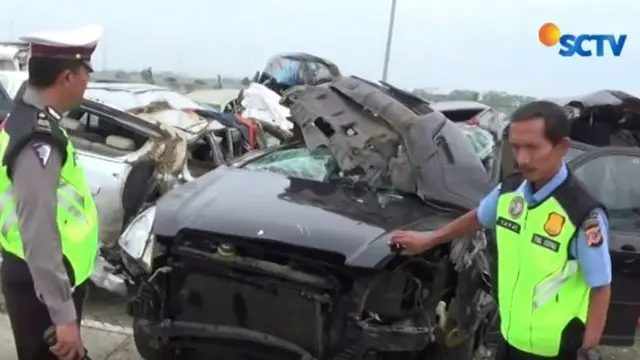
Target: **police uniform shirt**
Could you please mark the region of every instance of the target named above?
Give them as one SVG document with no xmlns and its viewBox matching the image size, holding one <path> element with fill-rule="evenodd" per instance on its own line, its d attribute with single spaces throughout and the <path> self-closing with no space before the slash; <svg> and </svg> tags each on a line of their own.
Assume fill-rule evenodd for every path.
<svg viewBox="0 0 640 360">
<path fill-rule="evenodd" d="M 37 294 L 47 306 L 53 324 L 63 324 L 77 321 L 77 316 L 72 295 L 72 287 L 63 260 L 60 235 L 57 223 L 57 190 L 60 180 L 60 175 L 66 152 L 54 134 L 47 134 L 47 129 L 33 129 L 45 133 L 35 140 L 31 140 L 14 154 L 9 165 L 20 232 L 25 252 L 25 259 Z M 91 71 L 91 57 L 102 34 L 102 27 L 94 25 L 73 30 L 53 31 L 37 33 L 19 38 L 30 43 L 30 57 L 55 58 L 82 60 L 87 68 Z M 48 106 L 37 90 L 29 87 L 21 99 L 15 100 L 33 108 L 33 118 L 19 118 L 10 114 L 4 125 L 6 130 L 13 126 L 18 127 L 24 122 L 25 126 L 37 126 L 39 116 L 46 116 L 53 126 L 62 119 L 61 112 Z M 57 129 L 49 128 L 54 133 L 58 133 Z"/>
<path fill-rule="evenodd" d="M 38 139 L 26 144 L 16 157 L 11 168 L 13 193 L 16 204 L 16 210 L 25 252 L 25 260 L 28 265 L 36 292 L 41 299 L 47 304 L 53 323 L 57 324 L 73 322 L 77 318 L 69 279 L 63 261 L 60 235 L 57 223 L 57 193 L 63 157 L 58 147 L 46 141 Z M 27 88 L 22 101 L 34 107 L 33 117 L 37 117 L 37 110 L 45 111 L 46 107 L 35 90 Z M 22 121 L 35 123 L 35 120 L 21 119 L 9 116 L 8 121 Z"/>
<path fill-rule="evenodd" d="M 580 227 L 570 246 L 571 255 L 576 259 L 588 285 L 593 288 L 610 284 L 612 279 L 611 260 L 609 250 L 609 242 L 608 221 L 603 209 L 596 208 L 582 224 L 575 224 Z M 534 194 L 531 184 L 525 180 L 516 191 L 523 197 L 529 206 L 534 206 L 547 198 L 569 175 L 565 164 L 552 179 Z M 500 195 L 500 184 L 488 194 L 480 203 L 477 210 L 478 221 L 486 228 L 494 228 L 496 219 L 498 199 Z M 591 236 L 586 236 L 588 231 Z M 599 230 L 599 234 L 593 232 Z"/>
</svg>

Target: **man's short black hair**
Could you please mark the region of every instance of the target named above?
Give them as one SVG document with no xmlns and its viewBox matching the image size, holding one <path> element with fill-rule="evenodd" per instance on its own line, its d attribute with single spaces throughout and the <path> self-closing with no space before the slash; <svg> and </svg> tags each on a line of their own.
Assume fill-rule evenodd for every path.
<svg viewBox="0 0 640 360">
<path fill-rule="evenodd" d="M 46 88 L 53 85 L 58 77 L 66 70 L 75 70 L 80 67 L 85 66 L 82 60 L 56 58 L 36 57 L 31 57 L 28 62 L 29 84 L 37 88 Z"/>
<path fill-rule="evenodd" d="M 563 108 L 557 104 L 549 101 L 540 100 L 525 104 L 516 109 L 511 116 L 510 122 L 517 122 L 541 118 L 544 122 L 545 128 L 544 130 L 545 136 L 551 143 L 556 144 L 563 138 L 570 137 L 571 131 L 571 124 Z"/>
</svg>

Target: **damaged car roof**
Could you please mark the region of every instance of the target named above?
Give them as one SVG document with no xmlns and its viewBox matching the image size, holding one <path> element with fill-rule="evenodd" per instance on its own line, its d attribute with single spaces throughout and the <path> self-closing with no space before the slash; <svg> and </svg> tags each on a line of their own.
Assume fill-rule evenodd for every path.
<svg viewBox="0 0 640 360">
<path fill-rule="evenodd" d="M 291 110 L 291 120 L 300 127 L 306 145 L 312 149 L 323 146 L 331 150 L 345 176 L 375 187 L 382 181 L 393 184 L 396 189 L 416 194 L 424 200 L 447 203 L 470 210 L 492 188 L 489 175 L 463 131 L 441 113 L 422 105 L 418 108 L 409 107 L 393 95 L 397 93 L 393 88 L 382 85 L 377 85 L 355 77 L 343 77 L 329 83 L 317 86 L 302 86 L 294 88 L 285 94 L 285 100 Z"/>
<path fill-rule="evenodd" d="M 148 121 L 162 123 L 168 126 L 174 127 L 192 135 L 204 131 L 219 130 L 225 127 L 217 121 L 210 121 L 193 112 L 193 110 L 201 109 L 201 106 L 192 100 L 168 88 L 147 84 L 109 83 L 89 83 L 85 97 L 135 114 Z"/>
<path fill-rule="evenodd" d="M 187 109 L 200 109 L 201 107 L 194 101 L 170 89 L 159 86 L 148 84 L 118 83 L 90 82 L 85 93 L 85 97 L 102 101 L 106 103 L 126 110 L 148 105 L 154 102 L 165 101 L 169 103 L 173 108 L 182 110 Z"/>
</svg>

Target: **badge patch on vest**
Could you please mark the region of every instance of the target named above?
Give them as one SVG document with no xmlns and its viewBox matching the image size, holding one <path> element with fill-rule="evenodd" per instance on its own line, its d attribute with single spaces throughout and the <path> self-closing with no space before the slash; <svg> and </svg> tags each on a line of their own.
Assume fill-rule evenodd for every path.
<svg viewBox="0 0 640 360">
<path fill-rule="evenodd" d="M 47 117 L 44 113 L 40 112 L 38 114 L 34 128 L 35 131 L 37 132 L 49 134 L 52 133 L 52 129 L 51 124 Z"/>
<path fill-rule="evenodd" d="M 524 209 L 524 199 L 520 196 L 515 196 L 511 201 L 510 205 L 509 206 L 509 212 L 510 216 L 516 219 L 521 216 L 522 213 Z"/>
<path fill-rule="evenodd" d="M 547 219 L 544 225 L 544 229 L 547 234 L 553 237 L 558 236 L 561 232 L 563 228 L 566 221 L 565 217 L 557 213 L 553 212 L 549 214 Z"/>
<path fill-rule="evenodd" d="M 536 234 L 534 234 L 531 241 L 534 244 L 538 245 L 555 252 L 558 252 L 560 245 L 560 243 L 556 241 L 540 235 Z"/>
<path fill-rule="evenodd" d="M 583 222 L 583 228 L 585 232 L 587 243 L 589 247 L 597 247 L 602 246 L 603 238 L 598 217 L 598 211 L 592 211 L 587 219 Z"/>
<path fill-rule="evenodd" d="M 520 234 L 521 226 L 517 223 L 513 221 L 507 219 L 503 217 L 498 217 L 496 221 L 496 225 L 504 228 L 515 233 Z"/>
</svg>

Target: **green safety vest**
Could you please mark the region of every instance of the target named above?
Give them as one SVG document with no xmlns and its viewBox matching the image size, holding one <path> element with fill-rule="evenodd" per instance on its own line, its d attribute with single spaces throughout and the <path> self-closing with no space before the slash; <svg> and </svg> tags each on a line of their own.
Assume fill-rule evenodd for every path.
<svg viewBox="0 0 640 360">
<path fill-rule="evenodd" d="M 75 159 L 75 148 L 63 130 L 63 135 L 67 137 L 66 154 L 66 159 L 61 169 L 59 186 L 57 192 L 57 223 L 59 228 L 62 251 L 72 268 L 75 280 L 74 287 L 86 281 L 92 273 L 98 249 L 98 213 L 82 167 Z M 12 183 L 7 172 L 7 168 L 3 163 L 0 169 L 0 246 L 6 251 L 22 259 L 25 259 L 24 248 L 20 233 L 15 203 L 12 193 Z M 4 129 L 0 134 L 0 159 L 4 157 L 10 137 Z"/>
<path fill-rule="evenodd" d="M 541 356 L 558 356 L 563 331 L 570 321 L 576 318 L 586 322 L 589 300 L 589 288 L 578 267 L 577 260 L 571 259 L 569 246 L 578 229 L 559 201 L 553 196 L 548 197 L 545 201 L 533 207 L 529 208 L 523 197 L 514 191 L 502 193 L 498 200 L 496 222 L 496 235 L 498 254 L 498 302 L 501 321 L 501 333 L 510 345 L 522 351 Z"/>
</svg>

